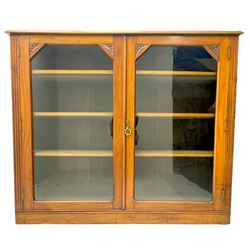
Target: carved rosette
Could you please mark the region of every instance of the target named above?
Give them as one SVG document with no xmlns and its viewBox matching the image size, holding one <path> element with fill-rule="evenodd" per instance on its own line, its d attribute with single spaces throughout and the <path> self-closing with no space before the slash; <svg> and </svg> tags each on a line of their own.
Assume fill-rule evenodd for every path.
<svg viewBox="0 0 250 250">
<path fill-rule="evenodd" d="M 215 60 L 219 61 L 220 53 L 220 49 L 219 45 L 205 45 L 204 47 L 207 51 Z"/>
<path fill-rule="evenodd" d="M 112 59 L 114 58 L 114 48 L 113 44 L 99 44 L 99 45 L 106 54 Z"/>
<path fill-rule="evenodd" d="M 150 44 L 137 44 L 135 50 L 135 56 L 137 60 L 151 45 L 152 44 Z"/>
</svg>

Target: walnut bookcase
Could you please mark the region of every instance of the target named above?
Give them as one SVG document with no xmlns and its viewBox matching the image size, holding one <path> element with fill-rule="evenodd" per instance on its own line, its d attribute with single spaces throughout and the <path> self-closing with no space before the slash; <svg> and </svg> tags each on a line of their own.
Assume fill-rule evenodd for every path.
<svg viewBox="0 0 250 250">
<path fill-rule="evenodd" d="M 211 223 L 226 224 L 230 222 L 231 189 L 235 103 L 238 43 L 238 38 L 241 32 L 169 32 L 92 32 L 20 31 L 7 31 L 11 39 L 11 56 L 13 100 L 16 223 Z"/>
</svg>

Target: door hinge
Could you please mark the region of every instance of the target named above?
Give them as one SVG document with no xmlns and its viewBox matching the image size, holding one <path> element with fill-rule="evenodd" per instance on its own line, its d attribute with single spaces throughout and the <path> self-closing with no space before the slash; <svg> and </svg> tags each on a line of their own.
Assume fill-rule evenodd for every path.
<svg viewBox="0 0 250 250">
<path fill-rule="evenodd" d="M 223 188 L 221 192 L 221 200 L 224 201 L 225 199 L 225 189 Z"/>
</svg>

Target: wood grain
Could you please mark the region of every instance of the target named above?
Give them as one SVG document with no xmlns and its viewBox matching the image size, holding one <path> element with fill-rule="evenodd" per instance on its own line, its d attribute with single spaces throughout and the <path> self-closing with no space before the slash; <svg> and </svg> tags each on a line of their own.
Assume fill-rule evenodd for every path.
<svg viewBox="0 0 250 250">
<path fill-rule="evenodd" d="M 135 200 L 135 206 L 133 210 L 134 211 L 149 212 L 147 211 L 168 212 L 174 212 L 172 211 L 179 212 L 185 212 L 206 211 L 214 211 L 214 203 L 211 201 L 206 201 L 208 202 L 202 201 L 181 201 L 167 200 L 165 201 L 161 200 L 149 201 L 147 200 L 139 201 Z"/>
<path fill-rule="evenodd" d="M 20 36 L 11 36 L 12 70 L 13 109 L 14 135 L 15 174 L 16 202 L 16 206 L 25 209 L 32 209 L 33 207 L 32 200 L 33 202 L 33 159 L 32 154 L 33 150 L 32 139 L 31 98 L 30 76 L 30 65 L 29 60 L 30 56 L 29 45 L 29 35 L 22 35 Z"/>
<path fill-rule="evenodd" d="M 136 57 L 135 59 L 136 54 L 135 50 L 136 42 L 136 38 L 131 36 L 127 37 L 127 75 L 126 92 L 127 96 L 126 101 L 126 107 L 127 109 L 126 118 L 129 122 L 131 127 L 132 133 L 130 136 L 126 137 L 126 209 L 134 209 L 134 167 L 135 161 L 134 157 L 135 153 L 135 132 L 134 134 L 135 128 L 135 72 L 135 65 Z"/>
<path fill-rule="evenodd" d="M 109 211 L 113 210 L 113 201 L 96 201 L 92 200 L 94 201 L 34 201 L 34 210 L 42 211 L 40 210 L 49 211 L 72 211 L 70 212 L 79 211 L 90 211 L 94 212 L 97 211 L 101 212 L 105 211 Z"/>
<path fill-rule="evenodd" d="M 148 212 L 143 213 L 139 212 L 118 212 L 96 213 L 84 212 L 80 213 L 64 212 L 63 213 L 53 211 L 43 212 L 25 212 L 17 211 L 16 214 L 16 223 L 21 224 L 40 224 L 44 223 L 55 224 L 74 224 L 85 223 L 89 224 L 96 223 L 110 223 L 114 224 L 119 223 L 133 223 L 142 224 L 146 223 L 161 224 L 174 224 L 178 223 L 183 224 L 226 224 L 230 223 L 230 217 L 229 213 L 212 212 L 200 212 L 184 213 L 178 212 L 166 213 L 162 212 L 158 213 Z"/>
<path fill-rule="evenodd" d="M 215 117 L 215 128 L 214 159 L 214 169 L 213 186 L 213 190 L 214 210 L 222 210 L 224 205 L 224 184 L 226 176 L 227 161 L 228 155 L 227 147 L 228 125 L 229 120 L 228 119 L 228 94 L 230 86 L 229 85 L 228 78 L 230 73 L 229 68 L 228 49 L 229 45 L 229 41 L 228 36 L 222 39 L 220 46 L 220 60 L 218 65 L 217 86 L 216 104 L 215 108 L 216 112 Z"/>
<path fill-rule="evenodd" d="M 223 36 L 210 36 L 206 35 L 200 36 L 184 36 L 176 34 L 176 35 L 171 36 L 153 35 L 141 35 L 136 37 L 137 44 L 147 44 L 156 45 L 177 46 L 196 46 L 211 45 L 215 45 L 213 44 L 219 45 L 223 39 L 225 37 Z"/>
<path fill-rule="evenodd" d="M 21 121 L 20 92 L 20 79 L 18 74 L 20 67 L 19 49 L 20 49 L 18 35 L 11 35 L 11 61 L 12 93 L 12 97 L 13 119 L 13 131 L 14 153 L 14 161 L 15 183 L 15 205 L 16 209 L 22 209 L 24 205 L 23 204 L 24 199 L 22 189 L 23 191 L 23 181 L 22 174 L 23 176 L 22 163 L 22 139 L 21 134 L 22 128 Z"/>
<path fill-rule="evenodd" d="M 30 43 L 43 43 L 55 45 L 96 45 L 102 43 L 106 44 L 109 43 L 113 44 L 113 35 L 111 34 L 94 34 L 88 35 L 74 34 L 68 35 L 70 34 L 56 34 L 50 33 L 52 34 L 45 34 L 47 35 L 41 34 L 34 34 L 30 35 Z"/>
<path fill-rule="evenodd" d="M 225 192 L 224 196 L 224 211 L 230 212 L 231 208 L 231 199 L 232 181 L 233 159 L 234 134 L 235 109 L 236 101 L 236 95 L 237 75 L 238 53 L 238 37 L 229 37 L 229 46 L 231 46 L 231 54 L 229 60 L 228 83 L 229 87 L 227 111 L 228 113 L 228 123 L 227 140 L 226 145 L 227 143 L 227 154 L 226 156 L 227 160 L 227 164 L 225 164 L 224 175 L 224 188 Z"/>
<path fill-rule="evenodd" d="M 113 137 L 113 147 L 114 155 L 113 159 L 114 171 L 114 194 L 113 209 L 125 209 L 125 153 L 126 144 L 125 143 L 125 136 L 123 132 L 123 128 L 125 123 L 126 111 L 126 36 L 116 35 L 114 38 L 114 72 L 113 95 L 114 101 L 113 108 L 114 112 L 113 125 L 114 136 Z"/>
</svg>

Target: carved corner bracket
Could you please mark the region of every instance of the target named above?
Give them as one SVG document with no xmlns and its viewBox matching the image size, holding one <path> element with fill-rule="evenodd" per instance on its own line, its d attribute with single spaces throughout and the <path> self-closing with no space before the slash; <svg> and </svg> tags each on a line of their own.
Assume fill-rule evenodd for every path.
<svg viewBox="0 0 250 250">
<path fill-rule="evenodd" d="M 135 50 L 135 55 L 136 53 L 135 58 L 136 59 L 137 59 L 152 45 L 150 44 L 137 44 Z"/>
<path fill-rule="evenodd" d="M 40 50 L 41 52 L 41 49 L 45 47 L 46 44 L 45 43 L 39 44 L 41 43 L 37 44 L 39 43 L 32 43 L 31 45 L 30 43 L 29 51 L 30 55 L 30 59 L 32 59 L 36 54 L 37 56 L 37 52 L 38 54 Z"/>
<path fill-rule="evenodd" d="M 114 58 L 114 48 L 113 44 L 99 44 L 99 45 L 104 52 L 112 59 Z"/>
<path fill-rule="evenodd" d="M 209 54 L 217 61 L 219 61 L 220 55 L 220 49 L 219 45 L 205 45 L 204 47 Z"/>
</svg>

